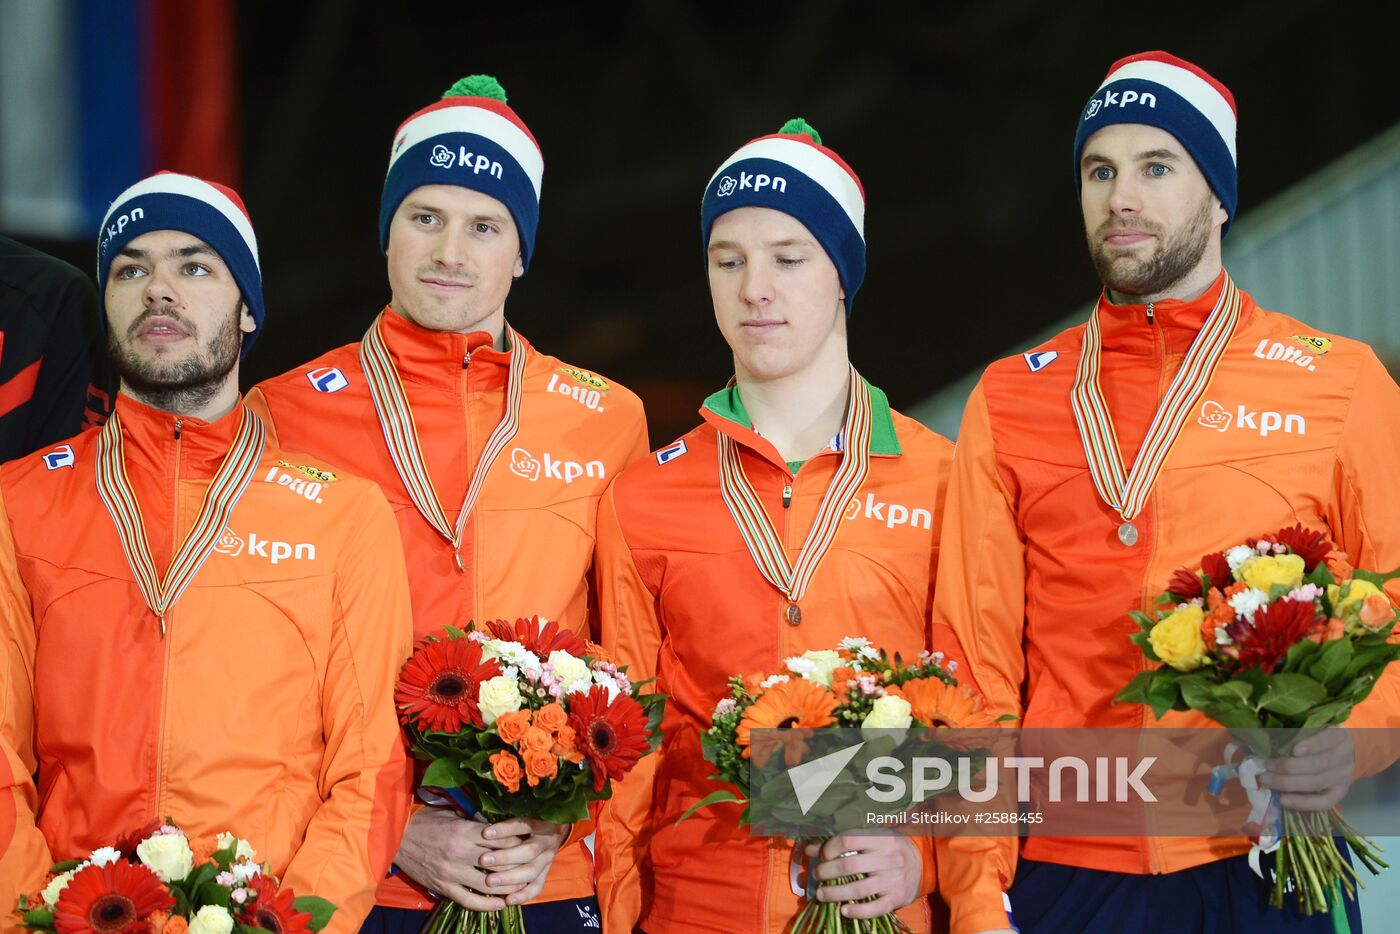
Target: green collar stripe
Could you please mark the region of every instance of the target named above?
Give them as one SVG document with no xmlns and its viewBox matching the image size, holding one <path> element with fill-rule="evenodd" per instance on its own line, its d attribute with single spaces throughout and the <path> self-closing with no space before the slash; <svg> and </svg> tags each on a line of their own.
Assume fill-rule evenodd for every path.
<svg viewBox="0 0 1400 934">
<path fill-rule="evenodd" d="M 900 455 L 902 451 L 896 434 L 888 401 L 883 391 L 866 381 L 871 397 L 872 432 L 868 452 L 878 455 Z M 713 393 L 703 402 L 706 408 L 718 415 L 745 428 L 752 429 L 752 424 L 740 398 L 737 386 L 730 386 Z"/>
</svg>

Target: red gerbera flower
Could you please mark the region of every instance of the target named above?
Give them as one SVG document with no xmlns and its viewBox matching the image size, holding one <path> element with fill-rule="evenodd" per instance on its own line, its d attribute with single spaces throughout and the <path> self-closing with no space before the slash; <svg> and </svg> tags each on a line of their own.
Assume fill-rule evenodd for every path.
<svg viewBox="0 0 1400 934">
<path fill-rule="evenodd" d="M 595 791 L 601 790 L 608 778 L 621 779 L 648 749 L 648 717 L 641 705 L 631 697 L 619 694 L 610 705 L 606 689 L 595 685 L 585 694 L 570 695 L 569 725 L 575 730 L 577 747 L 588 759 L 592 767 Z"/>
<path fill-rule="evenodd" d="M 1203 557 L 1201 571 L 1210 577 L 1212 586 L 1223 591 L 1235 581 L 1227 560 L 1222 552 L 1215 552 Z"/>
<path fill-rule="evenodd" d="M 118 860 L 103 866 L 91 865 L 76 873 L 60 895 L 55 908 L 55 928 L 59 934 L 113 934 L 138 931 L 148 927 L 144 920 L 153 912 L 167 910 L 174 906 L 175 900 L 154 873 L 143 865 Z"/>
<path fill-rule="evenodd" d="M 587 654 L 585 642 L 570 630 L 560 628 L 558 621 L 549 621 L 542 625 L 538 616 L 516 619 L 513 627 L 504 620 L 487 621 L 486 625 L 495 639 L 510 642 L 518 642 L 528 651 L 543 659 L 547 658 L 550 652 L 558 650 L 566 652 L 575 657 L 582 657 Z"/>
<path fill-rule="evenodd" d="M 1181 568 L 1174 572 L 1166 587 L 1166 591 L 1179 602 L 1185 602 L 1191 599 L 1203 597 L 1205 592 L 1200 576 L 1197 572 L 1186 568 Z"/>
<path fill-rule="evenodd" d="M 295 910 L 293 893 L 287 888 L 278 889 L 277 885 L 264 875 L 258 874 L 248 883 L 249 897 L 237 915 L 241 923 L 280 934 L 310 934 L 311 914 Z"/>
<path fill-rule="evenodd" d="M 1318 617 L 1316 605 L 1308 601 L 1280 600 L 1261 608 L 1254 613 L 1252 625 L 1237 622 L 1228 627 L 1227 632 L 1238 647 L 1238 660 L 1240 668 L 1256 668 L 1271 674 L 1283 660 L 1292 646 L 1307 637 Z"/>
<path fill-rule="evenodd" d="M 1282 529 L 1270 538 L 1287 547 L 1291 553 L 1303 557 L 1306 573 L 1310 573 L 1333 551 L 1333 546 L 1325 533 L 1303 528 L 1300 523 L 1291 527 Z"/>
<path fill-rule="evenodd" d="M 481 729 L 483 723 L 477 701 L 480 683 L 502 674 L 497 660 L 482 661 L 481 645 L 468 639 L 443 641 L 422 641 L 402 669 L 395 691 L 395 701 L 402 723 L 415 724 L 420 730 L 457 732 L 465 722 Z"/>
</svg>

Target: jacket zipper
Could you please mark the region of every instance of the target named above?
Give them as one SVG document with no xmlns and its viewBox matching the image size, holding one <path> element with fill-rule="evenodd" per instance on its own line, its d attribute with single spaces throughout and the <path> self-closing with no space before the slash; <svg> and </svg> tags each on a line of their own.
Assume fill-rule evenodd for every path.
<svg viewBox="0 0 1400 934">
<path fill-rule="evenodd" d="M 1159 368 L 1158 405 L 1169 383 L 1167 376 L 1167 356 L 1164 336 L 1160 328 L 1155 327 L 1154 303 L 1149 302 L 1146 307 L 1147 323 L 1153 327 Z M 1157 836 L 1153 834 L 1154 822 L 1150 810 L 1144 809 L 1147 832 L 1147 869 L 1150 874 L 1162 873 L 1164 864 L 1163 846 Z M 1149 575 L 1157 550 L 1157 541 L 1154 535 L 1147 565 Z M 1152 585 L 1150 581 L 1144 580 L 1139 600 L 1146 600 L 1152 597 L 1147 591 Z M 1146 729 L 1150 708 L 1143 705 L 1140 709 L 1142 729 Z M 1155 496 L 1151 500 L 1153 528 L 1157 528 L 1157 509 Z M 1137 747 L 1138 760 L 1142 757 L 1142 735 L 1140 732 Z M 1145 656 L 1141 656 L 1139 661 L 1143 671 L 1149 667 Z"/>
<path fill-rule="evenodd" d="M 472 449 L 471 438 L 471 417 L 469 403 L 469 370 L 472 353 L 469 349 L 463 354 L 461 372 L 461 381 L 463 397 L 462 406 L 465 426 L 466 448 L 467 459 L 465 481 L 470 484 L 474 468 L 471 456 Z M 475 588 L 475 574 L 470 579 L 464 582 L 468 589 L 469 608 L 468 619 L 473 617 L 477 603 Z M 466 570 L 462 555 L 462 548 L 466 542 L 459 540 L 454 559 L 460 574 L 466 577 Z M 462 539 L 468 534 L 468 526 L 470 526 L 473 540 L 473 555 L 476 543 L 475 525 L 469 517 L 462 530 Z M 456 515 L 450 515 L 449 522 L 456 522 Z"/>
<path fill-rule="evenodd" d="M 155 785 L 156 795 L 156 818 L 161 819 L 166 810 L 164 802 L 164 765 L 167 752 L 167 722 L 172 636 L 169 628 L 174 607 L 169 607 L 163 621 L 164 631 L 162 635 L 164 661 L 163 665 L 159 736 L 158 737 Z M 181 440 L 183 419 L 176 417 L 173 427 L 174 453 L 174 465 L 172 473 L 172 502 L 170 563 L 173 563 L 175 550 L 178 546 L 179 508 L 179 488 L 181 457 Z M 168 563 L 163 574 L 170 572 Z"/>
</svg>

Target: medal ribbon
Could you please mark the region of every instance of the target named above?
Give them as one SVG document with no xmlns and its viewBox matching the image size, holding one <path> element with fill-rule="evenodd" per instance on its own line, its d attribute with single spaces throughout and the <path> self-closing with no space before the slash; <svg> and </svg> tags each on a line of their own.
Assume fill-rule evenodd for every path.
<svg viewBox="0 0 1400 934">
<path fill-rule="evenodd" d="M 793 603 L 800 601 L 817 569 L 832 545 L 844 513 L 869 473 L 869 444 L 872 427 L 872 415 L 869 389 L 852 366 L 846 419 L 840 435 L 843 452 L 840 464 L 826 490 L 814 522 L 794 564 L 790 563 L 782 542 L 768 513 L 750 483 L 738 454 L 737 444 L 723 432 L 718 433 L 718 453 L 721 494 L 755 564 L 764 578 Z"/>
<path fill-rule="evenodd" d="M 1123 460 L 1112 419 L 1100 388 L 1100 364 L 1101 342 L 1097 306 L 1089 320 L 1070 397 L 1092 478 L 1101 498 L 1128 523 L 1141 511 L 1170 451 L 1189 416 L 1208 387 L 1238 322 L 1241 302 L 1238 291 L 1227 273 L 1220 297 L 1188 351 L 1182 365 L 1158 407 L 1130 473 L 1125 477 Z"/>
<path fill-rule="evenodd" d="M 396 367 L 379 331 L 381 312 L 360 342 L 360 360 L 392 461 L 405 488 L 420 514 L 459 553 L 463 529 L 495 460 L 519 430 L 526 358 L 524 344 L 509 325 L 504 329 L 512 351 L 506 386 L 506 409 L 502 419 L 489 436 L 454 524 L 450 524 L 427 470 L 412 413 Z"/>
<path fill-rule="evenodd" d="M 96 487 L 114 522 L 129 565 L 148 608 L 160 619 L 162 637 L 165 633 L 165 615 L 185 591 L 224 532 L 229 517 L 251 479 L 264 450 L 266 429 L 256 414 L 243 407 L 238 432 L 231 447 L 211 481 L 197 517 L 175 554 L 163 581 L 156 572 L 137 499 L 126 473 L 119 413 L 114 412 L 98 435 L 96 450 Z"/>
</svg>

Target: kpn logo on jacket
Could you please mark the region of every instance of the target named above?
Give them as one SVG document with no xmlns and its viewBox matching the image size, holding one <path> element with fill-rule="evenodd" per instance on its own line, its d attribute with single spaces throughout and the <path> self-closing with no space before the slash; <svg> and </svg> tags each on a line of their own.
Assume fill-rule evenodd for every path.
<svg viewBox="0 0 1400 934">
<path fill-rule="evenodd" d="M 1212 400 L 1205 400 L 1202 405 L 1196 422 L 1202 426 L 1223 433 L 1233 429 L 1254 432 L 1263 438 L 1276 433 L 1306 435 L 1306 420 L 1302 415 L 1268 410 L 1252 410 L 1242 403 L 1232 410 Z"/>
<path fill-rule="evenodd" d="M 227 526 L 214 547 L 214 551 L 234 558 L 245 554 L 249 557 L 268 560 L 273 566 L 285 561 L 316 560 L 316 546 L 311 543 L 291 543 L 273 540 L 261 537 L 255 532 L 250 532 L 246 540 Z"/>
<path fill-rule="evenodd" d="M 585 477 L 600 479 L 605 479 L 606 471 L 604 463 L 600 460 L 591 460 L 585 463 L 569 460 L 557 459 L 548 452 L 543 452 L 540 458 L 536 458 L 530 451 L 521 447 L 516 447 L 511 451 L 510 472 L 531 482 L 537 482 L 542 479 L 552 479 L 571 484 L 576 480 Z"/>
</svg>

